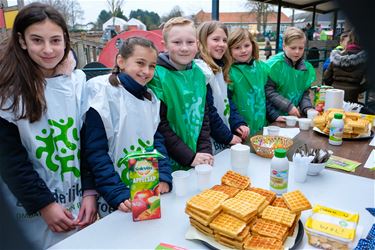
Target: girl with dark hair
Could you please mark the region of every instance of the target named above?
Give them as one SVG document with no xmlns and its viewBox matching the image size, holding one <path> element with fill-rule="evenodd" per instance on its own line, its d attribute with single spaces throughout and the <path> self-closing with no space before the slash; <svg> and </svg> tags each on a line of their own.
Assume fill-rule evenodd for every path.
<svg viewBox="0 0 375 250">
<path fill-rule="evenodd" d="M 201 24 L 198 28 L 199 52 L 199 57 L 203 60 L 195 60 L 195 62 L 203 71 L 208 81 L 206 98 L 209 110 L 210 135 L 214 154 L 218 153 L 230 145 L 240 143 L 248 137 L 249 129 L 245 121 L 239 114 L 235 106 L 228 97 L 228 93 L 227 88 L 230 83 L 229 76 L 229 71 L 231 63 L 231 57 L 228 50 L 228 31 L 226 26 L 222 23 L 218 21 L 208 21 Z"/>
<path fill-rule="evenodd" d="M 104 199 L 99 199 L 99 212 L 102 217 L 115 209 L 127 212 L 131 211 L 131 205 L 129 200 L 129 169 L 122 159 L 130 152 L 153 146 L 165 156 L 167 155 L 162 136 L 156 132 L 159 122 L 160 102 L 153 93 L 146 85 L 153 77 L 157 58 L 157 50 L 152 42 L 146 39 L 138 37 L 132 37 L 124 41 L 116 58 L 116 65 L 111 75 L 103 75 L 90 79 L 87 83 L 87 98 L 86 102 L 89 107 L 85 122 L 85 131 L 83 139 L 84 145 L 83 159 L 95 178 L 96 189 Z M 160 193 L 170 192 L 172 185 L 171 168 L 168 158 L 159 159 L 159 172 L 160 180 L 159 189 Z"/>
<path fill-rule="evenodd" d="M 0 183 L 7 194 L 6 198 L 12 209 L 13 214 L 23 230 L 38 249 L 47 247 L 75 232 L 76 228 L 83 227 L 95 221 L 96 217 L 96 200 L 89 189 L 93 186 L 82 177 L 82 186 L 79 156 L 80 148 L 79 134 L 82 124 L 81 90 L 85 81 L 84 72 L 77 70 L 73 71 L 75 61 L 69 56 L 70 42 L 67 27 L 62 16 L 53 7 L 40 3 L 33 3 L 24 7 L 16 16 L 11 36 L 0 52 L 0 166 L 1 176 Z"/>
</svg>

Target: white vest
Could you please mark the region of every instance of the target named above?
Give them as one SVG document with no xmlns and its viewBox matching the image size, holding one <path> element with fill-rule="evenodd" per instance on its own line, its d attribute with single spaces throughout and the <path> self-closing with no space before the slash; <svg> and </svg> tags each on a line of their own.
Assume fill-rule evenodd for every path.
<svg viewBox="0 0 375 250">
<path fill-rule="evenodd" d="M 154 142 L 154 135 L 160 121 L 159 113 L 160 109 L 160 102 L 151 90 L 148 90 L 152 97 L 151 101 L 146 99 L 140 100 L 127 91 L 123 86 L 114 87 L 109 82 L 109 75 L 104 75 L 90 79 L 87 83 L 86 89 L 87 91 L 87 104 L 98 112 L 103 122 L 107 136 L 109 149 L 108 153 L 118 174 L 123 181 L 129 180 L 129 173 L 124 161 L 122 161 L 128 152 L 144 149 L 148 146 L 152 146 Z M 99 212 L 103 217 L 110 212 L 110 207 L 102 204 L 105 200 L 99 199 Z"/>
<path fill-rule="evenodd" d="M 78 215 L 82 194 L 80 176 L 80 164 L 79 157 L 80 145 L 79 134 L 82 124 L 82 116 L 85 111 L 81 106 L 81 96 L 83 84 L 86 80 L 85 74 L 81 70 L 76 70 L 69 76 L 62 76 L 46 79 L 45 95 L 47 106 L 47 111 L 43 115 L 39 121 L 32 123 L 25 119 L 16 121 L 14 113 L 0 111 L 0 116 L 18 127 L 22 143 L 28 153 L 29 158 L 33 165 L 34 169 L 44 181 L 55 197 L 58 203 L 73 213 L 74 219 Z M 21 227 L 37 248 L 45 248 L 54 244 L 75 232 L 73 231 L 66 233 L 54 233 L 48 229 L 47 225 L 39 213 L 29 216 L 21 205 L 17 204 L 17 200 L 10 191 L 5 183 L 1 180 L 5 193 L 5 197 L 9 203 L 14 214 Z"/>
<path fill-rule="evenodd" d="M 210 67 L 202 60 L 196 58 L 195 62 L 200 68 L 203 72 L 206 77 L 206 81 L 210 86 L 212 90 L 212 94 L 214 99 L 214 105 L 217 110 L 217 112 L 225 125 L 230 129 L 229 120 L 230 108 L 227 91 L 227 85 L 224 79 L 223 73 L 221 72 L 214 74 Z M 213 154 L 217 154 L 229 146 L 218 143 L 211 137 L 211 141 L 213 149 Z"/>
</svg>

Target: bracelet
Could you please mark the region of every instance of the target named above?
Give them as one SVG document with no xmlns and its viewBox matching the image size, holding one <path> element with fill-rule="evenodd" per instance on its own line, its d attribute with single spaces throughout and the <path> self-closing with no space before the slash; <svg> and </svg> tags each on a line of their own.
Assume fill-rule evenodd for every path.
<svg viewBox="0 0 375 250">
<path fill-rule="evenodd" d="M 83 192 L 83 196 L 82 196 L 83 198 L 89 196 L 98 196 L 98 194 L 96 190 L 92 189 L 88 190 L 86 190 Z"/>
</svg>

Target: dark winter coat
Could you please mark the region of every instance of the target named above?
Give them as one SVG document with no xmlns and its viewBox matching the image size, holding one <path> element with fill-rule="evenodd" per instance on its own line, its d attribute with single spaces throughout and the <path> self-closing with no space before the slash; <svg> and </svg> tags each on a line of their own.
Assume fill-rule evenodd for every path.
<svg viewBox="0 0 375 250">
<path fill-rule="evenodd" d="M 358 102 L 358 94 L 366 90 L 367 85 L 365 76 L 366 72 L 366 65 L 367 57 L 366 52 L 355 45 L 351 44 L 343 51 L 338 51 L 336 50 L 332 51 L 330 58 L 331 62 L 327 70 L 324 74 L 323 80 L 326 85 L 331 85 L 335 88 L 345 90 L 345 95 L 344 100 L 351 102 Z"/>
</svg>

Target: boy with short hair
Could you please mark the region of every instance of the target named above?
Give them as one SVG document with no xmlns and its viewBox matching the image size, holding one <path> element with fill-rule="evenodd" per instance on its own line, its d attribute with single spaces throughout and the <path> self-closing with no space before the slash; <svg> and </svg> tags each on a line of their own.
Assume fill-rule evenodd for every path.
<svg viewBox="0 0 375 250">
<path fill-rule="evenodd" d="M 206 82 L 205 75 L 193 61 L 198 49 L 197 43 L 196 30 L 192 21 L 182 17 L 171 18 L 164 26 L 163 31 L 163 43 L 166 49 L 166 53 L 161 53 L 158 58 L 154 78 L 149 84 L 149 86 L 161 101 L 160 114 L 161 121 L 157 130 L 165 137 L 165 144 L 170 157 L 173 161 L 173 171 L 181 169 L 188 169 L 197 165 L 206 163 L 212 165 L 213 161 L 212 151 L 210 139 L 210 132 L 208 114 L 208 110 L 206 102 Z"/>
</svg>

